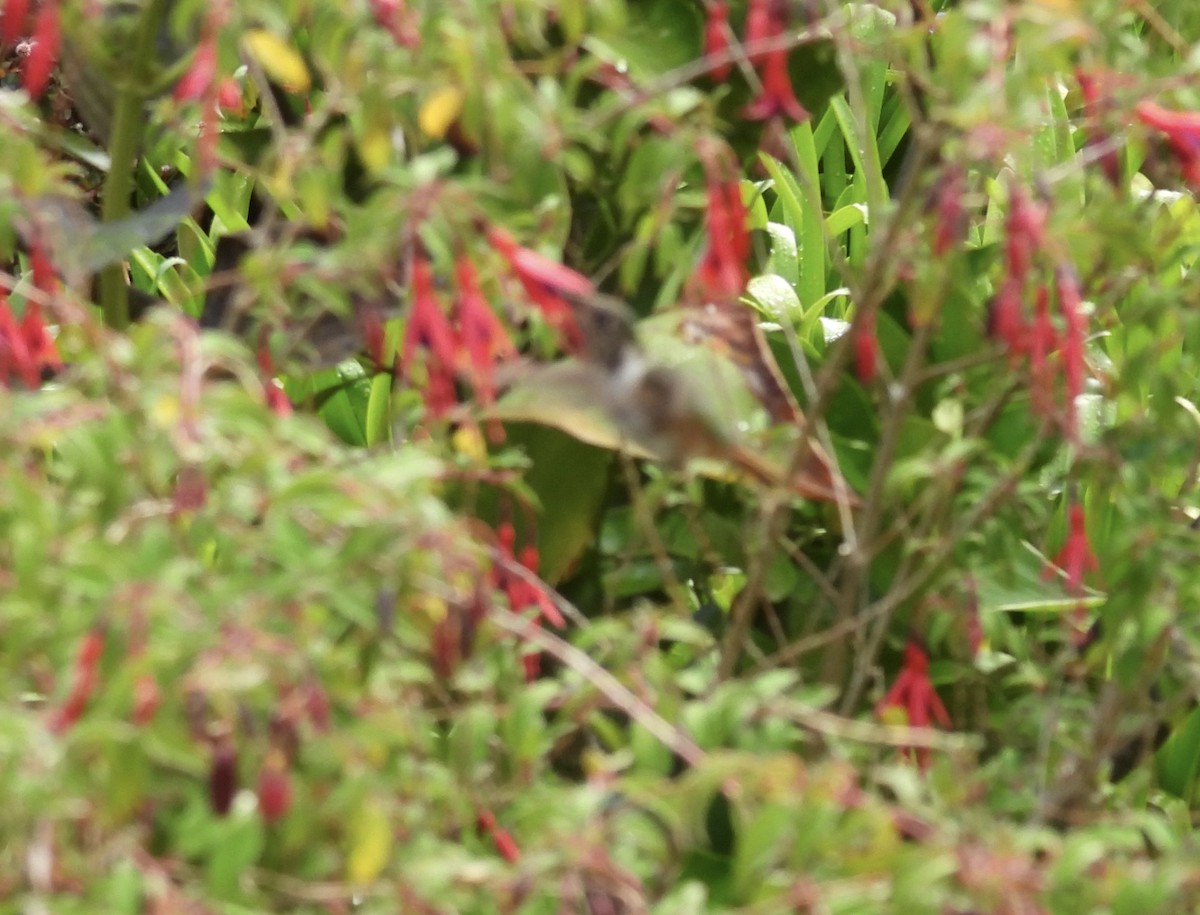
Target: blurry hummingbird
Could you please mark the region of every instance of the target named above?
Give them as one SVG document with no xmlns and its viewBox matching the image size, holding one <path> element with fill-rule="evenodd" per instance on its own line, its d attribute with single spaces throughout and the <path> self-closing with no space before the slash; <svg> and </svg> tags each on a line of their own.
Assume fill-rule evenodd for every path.
<svg viewBox="0 0 1200 915">
<path fill-rule="evenodd" d="M 628 444 L 670 464 L 680 465 L 693 458 L 714 458 L 769 486 L 784 486 L 809 499 L 831 501 L 841 500 L 857 506 L 858 498 L 833 467 L 829 459 L 815 442 L 805 443 L 806 454 L 793 475 L 742 443 L 716 416 L 692 378 L 678 368 L 653 361 L 635 335 L 633 312 L 620 300 L 601 294 L 582 296 L 567 294 L 585 346 L 577 362 L 558 365 L 553 375 L 534 376 L 540 389 L 556 383 L 583 388 L 606 414 Z M 760 385 L 761 365 L 742 370 L 753 379 L 752 389 Z M 797 410 L 794 417 L 803 425 L 804 420 Z M 757 359 L 769 358 L 761 350 Z"/>
</svg>

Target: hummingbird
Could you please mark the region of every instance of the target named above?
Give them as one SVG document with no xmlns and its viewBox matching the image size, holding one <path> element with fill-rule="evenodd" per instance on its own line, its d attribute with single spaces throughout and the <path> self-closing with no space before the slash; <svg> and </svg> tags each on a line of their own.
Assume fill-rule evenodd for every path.
<svg viewBox="0 0 1200 915">
<path fill-rule="evenodd" d="M 694 378 L 677 367 L 653 360 L 637 337 L 633 311 L 620 299 L 597 293 L 587 295 L 565 294 L 581 332 L 583 349 L 569 370 L 560 370 L 556 380 L 586 390 L 620 433 L 624 444 L 669 464 L 681 466 L 691 459 L 706 458 L 725 462 L 747 476 L 769 486 L 782 486 L 812 500 L 833 501 L 841 499 L 853 507 L 859 500 L 815 441 L 802 444 L 806 451 L 793 474 L 740 441 L 707 403 Z M 546 376 L 538 385 L 548 387 L 552 379 Z M 759 358 L 770 358 L 764 349 Z"/>
</svg>

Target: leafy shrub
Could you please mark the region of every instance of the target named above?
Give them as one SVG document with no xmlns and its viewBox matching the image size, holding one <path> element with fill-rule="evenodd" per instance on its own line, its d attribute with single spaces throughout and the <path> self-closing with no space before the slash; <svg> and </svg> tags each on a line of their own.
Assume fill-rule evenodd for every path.
<svg viewBox="0 0 1200 915">
<path fill-rule="evenodd" d="M 1200 119 L 1191 85 L 1199 25 L 1189 3 L 811 3 L 656 0 L 295 3 L 6 1 L 0 20 L 0 259 L 0 625 L 6 705 L 0 715 L 0 889 L 16 911 L 867 912 L 1193 911 L 1198 891 L 1190 820 L 1199 751 L 1194 666 L 1197 321 L 1193 309 Z"/>
</svg>

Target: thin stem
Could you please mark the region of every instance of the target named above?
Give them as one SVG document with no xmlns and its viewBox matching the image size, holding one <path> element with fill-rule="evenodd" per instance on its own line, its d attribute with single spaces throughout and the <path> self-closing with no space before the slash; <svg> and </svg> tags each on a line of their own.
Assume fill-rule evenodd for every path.
<svg viewBox="0 0 1200 915">
<path fill-rule="evenodd" d="M 101 220 L 106 223 L 118 221 L 129 214 L 134 172 L 144 133 L 143 111 L 147 86 L 152 85 L 157 56 L 155 44 L 166 12 L 167 0 L 151 0 L 142 14 L 134 46 L 127 59 L 133 61 L 133 68 L 128 77 L 117 82 L 113 121 L 109 147 L 110 166 L 103 190 Z M 123 261 L 105 267 L 99 278 L 99 297 L 105 323 L 114 329 L 123 329 L 129 325 L 129 298 Z"/>
</svg>

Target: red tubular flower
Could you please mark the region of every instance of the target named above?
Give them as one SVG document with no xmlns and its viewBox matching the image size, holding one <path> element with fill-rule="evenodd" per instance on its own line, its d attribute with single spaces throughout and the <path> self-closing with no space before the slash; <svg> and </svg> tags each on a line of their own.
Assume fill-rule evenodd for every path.
<svg viewBox="0 0 1200 915">
<path fill-rule="evenodd" d="M 715 80 L 720 81 L 727 78 L 732 69 L 732 62 L 727 59 L 729 44 L 728 3 L 724 0 L 713 0 L 708 4 L 704 35 L 704 56 L 710 63 L 709 75 Z M 718 58 L 722 59 L 717 63 L 711 63 Z"/>
<path fill-rule="evenodd" d="M 424 256 L 417 255 L 412 264 L 412 304 L 405 331 L 402 354 L 403 370 L 407 379 L 413 383 L 412 370 L 417 361 L 418 349 L 424 349 L 427 380 L 424 390 L 426 405 L 433 417 L 442 416 L 452 408 L 455 402 L 453 371 L 459 349 L 458 340 L 434 292 L 432 267 Z"/>
<path fill-rule="evenodd" d="M 279 417 L 289 417 L 294 412 L 293 407 L 281 383 L 276 379 L 268 379 L 265 383 L 265 398 L 269 409 Z"/>
<path fill-rule="evenodd" d="M 414 12 L 409 10 L 404 0 L 371 0 L 371 7 L 376 22 L 386 29 L 397 44 L 403 47 L 415 49 L 420 46 L 420 33 Z"/>
<path fill-rule="evenodd" d="M 1110 94 L 1104 74 L 1098 74 L 1077 67 L 1075 74 L 1084 103 L 1083 110 L 1087 120 L 1084 126 L 1087 147 L 1102 147 L 1098 162 L 1105 177 L 1112 186 L 1117 187 L 1121 182 L 1121 169 L 1120 160 L 1110 133 L 1101 123 L 1101 115 L 1112 107 Z"/>
<path fill-rule="evenodd" d="M 504 258 L 531 300 L 549 324 L 562 333 L 571 349 L 582 349 L 583 339 L 565 295 L 586 296 L 596 293 L 595 286 L 587 277 L 528 248 L 521 246 L 505 231 L 497 227 L 489 227 L 486 233 L 489 243 Z"/>
<path fill-rule="evenodd" d="M 1150 101 L 1142 101 L 1135 108 L 1135 113 L 1142 122 L 1162 132 L 1165 136 L 1180 166 L 1185 179 L 1191 184 L 1200 186 L 1200 112 L 1174 112 Z"/>
<path fill-rule="evenodd" d="M 1069 439 L 1075 443 L 1078 439 L 1076 408 L 1076 398 L 1083 393 L 1086 369 L 1085 351 L 1086 337 L 1086 319 L 1083 311 L 1077 276 L 1068 265 L 1063 264 L 1056 269 L 1056 281 L 1060 311 L 1064 324 L 1062 339 L 1062 356 L 1066 395 L 1066 432 Z"/>
<path fill-rule="evenodd" d="M 10 47 L 14 45 L 26 34 L 25 27 L 29 12 L 30 0 L 6 0 L 3 6 L 0 17 L 0 46 Z"/>
<path fill-rule="evenodd" d="M 1022 310 L 1022 282 L 1018 279 L 1009 275 L 1004 281 L 999 292 L 990 304 L 988 315 L 988 335 L 1004 343 L 1009 353 L 1010 363 L 1015 364 L 1018 359 L 1029 350 L 1029 330 Z"/>
<path fill-rule="evenodd" d="M 972 658 L 977 656 L 984 642 L 984 635 L 981 618 L 976 584 L 972 576 L 966 580 L 968 591 L 964 617 L 965 629 Z"/>
<path fill-rule="evenodd" d="M 56 733 L 62 733 L 74 724 L 85 710 L 98 684 L 98 673 L 99 663 L 105 647 L 105 630 L 101 627 L 96 627 L 87 633 L 82 640 L 73 666 L 72 681 L 67 698 L 49 722 L 51 730 Z"/>
<path fill-rule="evenodd" d="M 1024 280 L 1031 268 L 1034 254 L 1046 245 L 1045 231 L 1047 215 L 1046 208 L 1031 199 L 1020 186 L 1014 185 L 1011 191 L 1008 216 L 1006 223 L 1006 256 L 1009 276 Z"/>
<path fill-rule="evenodd" d="M 1068 534 L 1063 546 L 1043 572 L 1043 577 L 1048 580 L 1053 578 L 1060 570 L 1065 573 L 1067 589 L 1070 593 L 1078 595 L 1083 593 L 1083 580 L 1086 572 L 1094 572 L 1098 570 L 1098 562 L 1090 546 L 1086 531 L 1085 514 L 1082 504 L 1073 501 L 1068 508 Z"/>
<path fill-rule="evenodd" d="M 45 90 L 57 59 L 61 37 L 61 27 L 58 0 L 43 0 L 36 15 L 32 37 L 33 45 L 24 64 L 22 75 L 24 87 L 34 99 L 39 98 Z"/>
<path fill-rule="evenodd" d="M 788 69 L 788 51 L 785 46 L 767 50 L 755 50 L 757 44 L 775 39 L 783 34 L 787 26 L 788 12 L 786 0 L 751 0 L 747 15 L 745 34 L 746 43 L 749 47 L 748 57 L 756 66 L 762 86 L 760 93 L 743 111 L 743 115 L 752 120 L 765 120 L 780 115 L 795 121 L 807 120 L 809 114 L 796 97 Z"/>
<path fill-rule="evenodd" d="M 751 120 L 764 120 L 779 116 L 798 122 L 807 120 L 810 115 L 796 97 L 788 69 L 788 56 L 786 48 L 769 51 L 759 69 L 762 88 L 759 94 L 743 111 L 743 116 Z"/>
<path fill-rule="evenodd" d="M 24 314 L 19 324 L 12 313 L 7 296 L 0 290 L 0 384 L 8 384 L 16 377 L 28 388 L 33 390 L 41 385 L 43 370 L 61 371 L 62 363 L 54 341 L 42 318 L 39 304 L 31 299 L 26 301 Z"/>
<path fill-rule="evenodd" d="M 212 743 L 209 776 L 209 797 L 212 810 L 220 817 L 228 814 L 238 787 L 238 756 L 236 747 L 230 737 L 223 737 L 215 739 Z"/>
<path fill-rule="evenodd" d="M 524 601 L 526 606 L 532 605 L 537 607 L 541 618 L 555 627 L 561 629 L 565 627 L 566 623 L 560 612 L 543 588 L 536 583 L 524 580 L 525 590 L 525 596 Z M 540 564 L 539 552 L 534 544 L 528 544 L 522 550 L 520 556 L 520 564 L 533 576 L 537 576 Z"/>
<path fill-rule="evenodd" d="M 217 84 L 216 91 L 216 98 L 217 106 L 222 112 L 232 116 L 242 116 L 245 112 L 245 106 L 242 88 L 235 77 L 226 77 Z"/>
<path fill-rule="evenodd" d="M 476 825 L 478 830 L 491 838 L 494 846 L 504 859 L 511 863 L 516 863 L 520 857 L 519 848 L 509 832 L 499 825 L 494 814 L 487 809 L 481 808 L 477 811 Z"/>
<path fill-rule="evenodd" d="M 462 344 L 469 364 L 467 368 L 472 383 L 483 405 L 491 404 L 495 399 L 494 368 L 498 362 L 516 357 L 516 349 L 503 326 L 482 294 L 473 265 L 465 256 L 459 256 L 455 269 L 459 292 L 456 309 Z"/>
<path fill-rule="evenodd" d="M 272 824 L 285 816 L 292 806 L 293 790 L 286 756 L 279 750 L 273 747 L 267 754 L 260 772 L 257 787 L 257 792 L 259 811 L 264 821 Z"/>
<path fill-rule="evenodd" d="M 35 242 L 29 246 L 29 259 L 32 276 L 35 287 L 48 294 L 52 294 L 58 290 L 59 283 L 56 271 L 51 261 L 42 245 Z"/>
<path fill-rule="evenodd" d="M 9 307 L 7 297 L 0 293 L 0 380 L 7 384 L 15 377 L 20 377 L 24 384 L 31 389 L 38 387 L 41 379 L 37 364 L 31 353 L 24 334 L 16 322 Z"/>
<path fill-rule="evenodd" d="M 764 60 L 765 54 L 757 45 L 772 38 L 782 30 L 783 22 L 777 22 L 776 10 L 777 0 L 750 0 L 747 11 L 744 32 L 744 40 L 748 48 L 748 55 L 751 62 L 757 64 Z"/>
<path fill-rule="evenodd" d="M 264 386 L 264 399 L 269 409 L 278 416 L 283 417 L 290 416 L 293 412 L 293 407 L 279 379 L 275 377 L 276 373 L 269 349 L 264 339 L 258 348 L 256 356 Z"/>
<path fill-rule="evenodd" d="M 876 316 L 873 311 L 864 316 L 854 340 L 856 374 L 860 381 L 865 384 L 874 380 L 878 373 L 879 352 L 876 329 Z"/>
<path fill-rule="evenodd" d="M 749 278 L 747 263 L 750 253 L 750 238 L 747 226 L 747 214 L 737 178 L 724 157 L 714 154 L 705 160 L 708 205 L 706 220 L 707 244 L 695 276 L 696 291 L 704 297 L 716 301 L 735 299 L 742 293 Z"/>
<path fill-rule="evenodd" d="M 149 673 L 138 676 L 134 686 L 134 700 L 132 714 L 133 723 L 138 727 L 147 725 L 152 721 L 160 704 L 161 696 L 156 680 Z"/>
<path fill-rule="evenodd" d="M 173 94 L 177 101 L 197 101 L 205 97 L 212 87 L 216 76 L 217 60 L 215 40 L 210 31 L 201 41 L 196 50 L 190 64 L 176 85 Z"/>
<path fill-rule="evenodd" d="M 26 346 L 40 378 L 42 370 L 61 371 L 62 363 L 55 342 L 44 322 L 39 301 L 27 300 L 20 330 Z M 60 283 L 56 272 L 43 247 L 35 243 L 30 246 L 29 256 L 34 287 L 48 295 L 53 295 L 58 291 Z"/>
<path fill-rule="evenodd" d="M 518 563 L 514 550 L 516 538 L 515 530 L 511 522 L 506 521 L 497 526 L 497 540 L 502 561 L 493 565 L 493 585 L 505 593 L 512 613 L 519 613 L 531 607 L 536 608 L 539 615 L 534 621 L 540 624 L 542 620 L 559 629 L 565 628 L 565 620 L 537 577 L 540 560 L 536 546 L 529 544 L 522 549 L 519 563 L 530 575 L 524 576 L 506 567 L 506 563 Z M 540 656 L 535 652 L 524 656 L 523 661 L 527 679 L 532 680 L 538 675 L 540 668 Z"/>
<path fill-rule="evenodd" d="M 949 253 L 962 239 L 965 234 L 968 222 L 968 217 L 962 200 L 966 184 L 965 173 L 960 169 L 951 169 L 948 175 L 944 173 L 936 194 L 936 217 L 932 249 L 935 256 L 942 257 Z"/>
<path fill-rule="evenodd" d="M 1045 285 L 1040 285 L 1037 291 L 1034 317 L 1028 347 L 1032 385 L 1031 394 L 1034 408 L 1043 414 L 1051 413 L 1050 394 L 1053 387 L 1053 376 L 1050 370 L 1049 355 L 1059 348 L 1059 336 L 1049 311 L 1049 292 Z"/>
<path fill-rule="evenodd" d="M 903 667 L 892 687 L 876 706 L 876 715 L 885 719 L 888 708 L 902 710 L 910 727 L 928 727 L 935 722 L 943 728 L 949 728 L 952 722 L 928 676 L 929 662 L 927 654 L 917 641 L 910 639 L 905 648 Z M 919 764 L 923 769 L 928 763 L 928 749 L 920 749 L 917 755 Z"/>
</svg>

